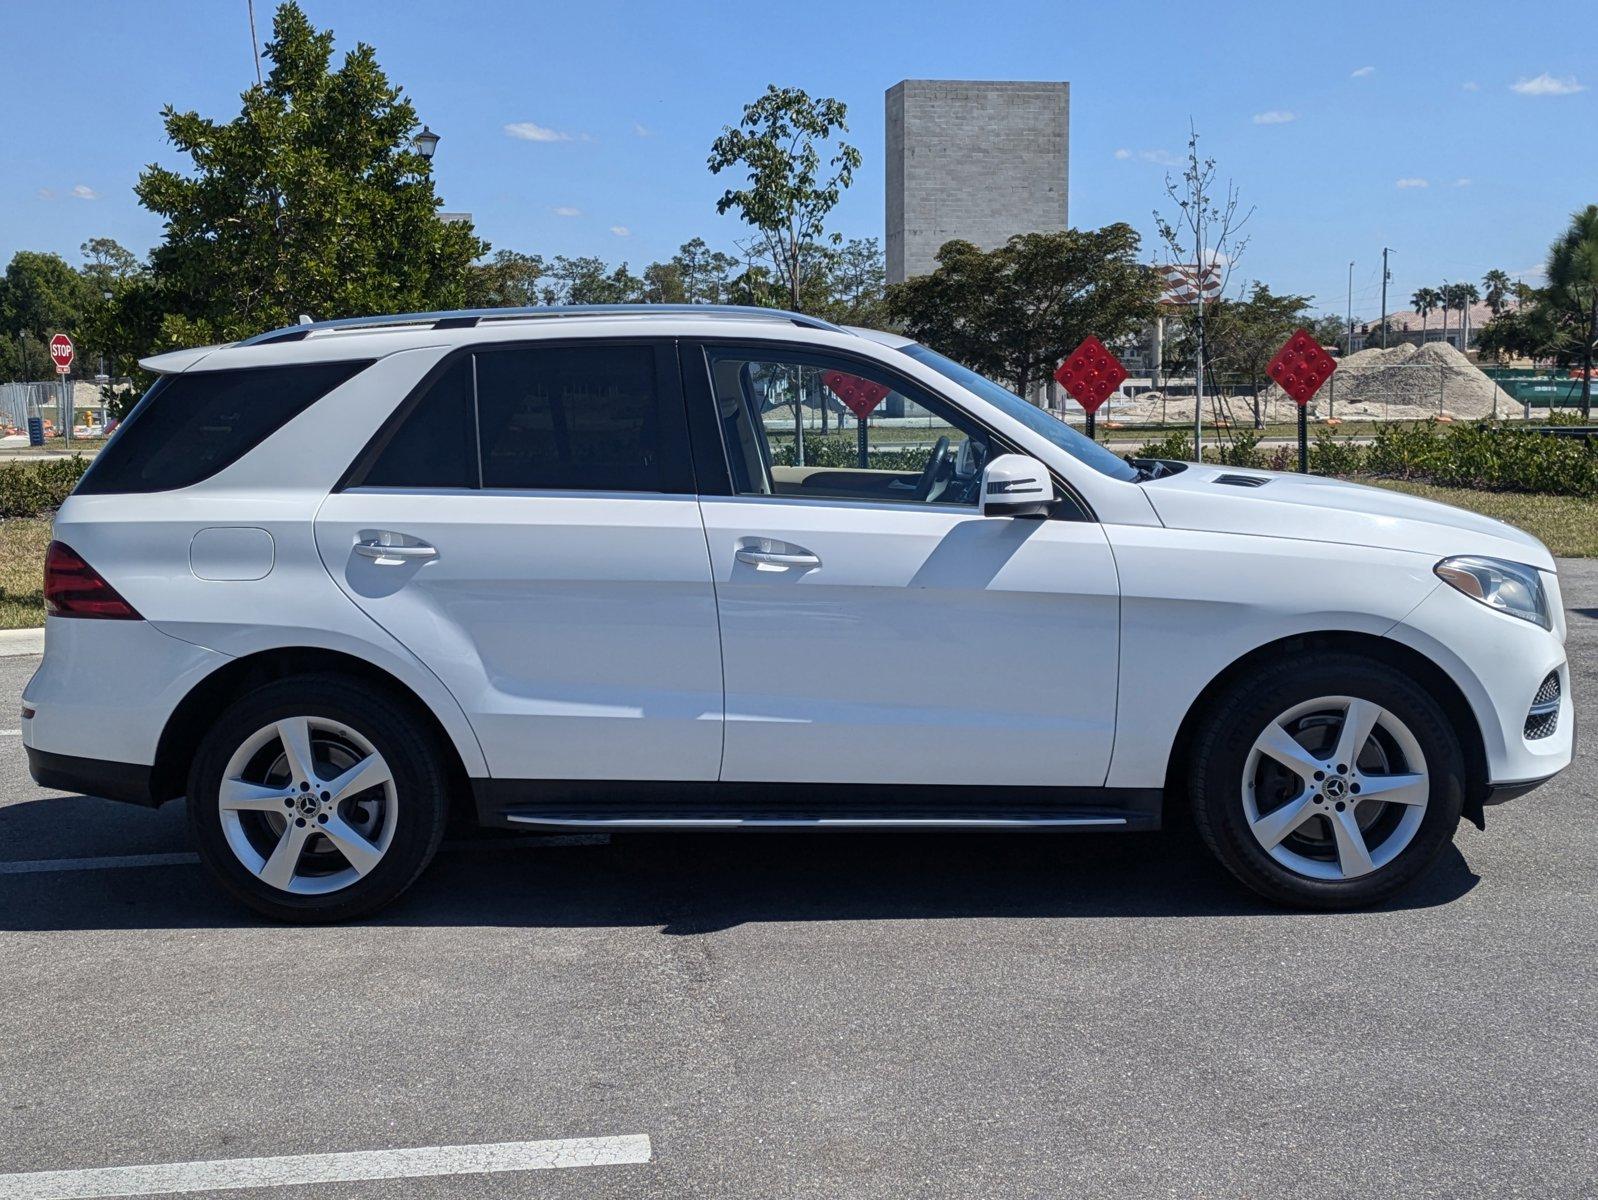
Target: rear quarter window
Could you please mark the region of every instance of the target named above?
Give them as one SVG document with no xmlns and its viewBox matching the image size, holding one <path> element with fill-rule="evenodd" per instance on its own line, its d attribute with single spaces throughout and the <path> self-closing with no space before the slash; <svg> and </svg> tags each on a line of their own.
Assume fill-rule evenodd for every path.
<svg viewBox="0 0 1598 1200">
<path fill-rule="evenodd" d="M 177 489 L 201 482 L 234 463 L 297 415 L 370 364 L 365 360 L 191 372 L 161 378 L 145 395 L 93 462 L 76 489 L 79 494 L 145 493 Z"/>
</svg>

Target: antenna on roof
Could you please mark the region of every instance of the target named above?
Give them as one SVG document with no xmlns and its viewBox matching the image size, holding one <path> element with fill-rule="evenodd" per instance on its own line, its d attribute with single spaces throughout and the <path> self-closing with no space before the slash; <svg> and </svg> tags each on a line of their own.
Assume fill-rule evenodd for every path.
<svg viewBox="0 0 1598 1200">
<path fill-rule="evenodd" d="M 313 319 L 309 314 L 301 313 L 298 317 L 297 323 L 300 325 L 311 325 L 315 323 Z"/>
</svg>

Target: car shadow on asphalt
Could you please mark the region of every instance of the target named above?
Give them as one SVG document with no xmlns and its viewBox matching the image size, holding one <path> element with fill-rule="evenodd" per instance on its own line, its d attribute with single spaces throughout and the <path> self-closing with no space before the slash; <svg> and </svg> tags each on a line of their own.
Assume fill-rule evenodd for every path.
<svg viewBox="0 0 1598 1200">
<path fill-rule="evenodd" d="M 904 832 L 762 831 L 731 833 L 617 833 L 606 844 L 546 845 L 480 832 L 465 846 L 442 853 L 407 895 L 366 923 L 379 926 L 658 927 L 666 935 L 693 936 L 752 923 L 996 918 L 1259 917 L 1289 918 L 1310 915 L 1263 902 L 1238 884 L 1211 858 L 1189 825 L 1152 834 L 947 831 Z M 230 927 L 264 923 L 220 892 L 197 864 L 0 875 L 0 929 L 15 931 Z M 114 851 L 112 823 L 150 821 L 152 815 L 78 797 L 51 797 L 2 809 L 12 860 L 20 833 L 37 821 L 54 828 L 50 857 L 183 851 L 189 847 L 174 838 Z M 1427 908 L 1451 903 L 1479 882 L 1458 848 L 1450 845 L 1429 874 L 1382 910 Z M 89 805 L 99 821 L 85 825 L 84 845 L 63 844 L 63 821 L 69 810 Z M 178 825 L 173 805 L 158 814 L 164 824 Z"/>
</svg>

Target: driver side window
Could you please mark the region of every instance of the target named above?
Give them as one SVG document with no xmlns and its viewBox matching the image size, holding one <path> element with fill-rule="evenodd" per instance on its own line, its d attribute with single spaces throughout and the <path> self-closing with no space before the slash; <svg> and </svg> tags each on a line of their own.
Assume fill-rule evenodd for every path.
<svg viewBox="0 0 1598 1200">
<path fill-rule="evenodd" d="M 739 494 L 827 500 L 854 500 L 975 506 L 979 500 L 981 472 L 990 454 L 989 435 L 956 408 L 860 361 L 821 355 L 711 346 L 707 351 L 709 375 L 735 491 Z"/>
</svg>

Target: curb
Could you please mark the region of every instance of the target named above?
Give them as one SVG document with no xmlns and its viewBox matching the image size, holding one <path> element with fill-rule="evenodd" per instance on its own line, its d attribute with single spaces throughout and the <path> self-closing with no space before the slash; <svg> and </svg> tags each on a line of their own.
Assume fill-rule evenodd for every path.
<svg viewBox="0 0 1598 1200">
<path fill-rule="evenodd" d="M 30 656 L 41 655 L 44 649 L 45 631 L 43 627 L 18 629 L 0 630 L 0 657 Z"/>
</svg>

